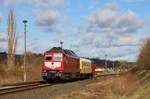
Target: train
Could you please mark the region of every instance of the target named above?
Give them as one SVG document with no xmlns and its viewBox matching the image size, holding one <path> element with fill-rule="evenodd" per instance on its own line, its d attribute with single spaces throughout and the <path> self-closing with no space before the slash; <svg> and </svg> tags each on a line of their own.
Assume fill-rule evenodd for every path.
<svg viewBox="0 0 150 99">
<path fill-rule="evenodd" d="M 71 50 L 67 49 L 63 49 L 62 47 L 54 47 L 49 50 L 45 52 L 44 53 L 44 58 L 42 68 L 42 74 L 43 80 L 49 81 L 51 80 L 58 79 L 62 80 L 77 79 L 88 78 L 93 77 L 93 76 L 95 73 L 95 66 L 94 62 L 88 59 L 84 58 L 82 58 L 77 55 Z"/>
</svg>

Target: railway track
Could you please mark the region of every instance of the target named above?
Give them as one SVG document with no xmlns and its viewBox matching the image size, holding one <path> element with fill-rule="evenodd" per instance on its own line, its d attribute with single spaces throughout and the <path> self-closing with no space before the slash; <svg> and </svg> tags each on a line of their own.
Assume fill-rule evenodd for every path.
<svg viewBox="0 0 150 99">
<path fill-rule="evenodd" d="M 8 85 L 3 85 L 0 89 L 0 95 L 2 95 L 14 93 L 25 91 L 26 91 L 38 88 L 46 87 L 54 85 L 54 84 L 47 83 L 43 81 L 38 81 L 36 82 L 22 83 L 21 83 L 10 85 L 6 86 Z"/>
<path fill-rule="evenodd" d="M 0 95 L 3 95 L 15 93 L 25 91 L 32 90 L 38 88 L 46 87 L 58 84 L 59 83 L 48 83 L 44 81 L 39 81 L 35 82 L 31 82 L 23 83 L 18 83 L 11 85 L 2 85 L 0 88 Z M 113 76 L 111 77 L 121 75 L 119 74 L 106 74 L 104 75 L 99 75 L 93 78 L 96 79 L 94 78 L 99 79 L 108 79 L 108 77 Z"/>
</svg>

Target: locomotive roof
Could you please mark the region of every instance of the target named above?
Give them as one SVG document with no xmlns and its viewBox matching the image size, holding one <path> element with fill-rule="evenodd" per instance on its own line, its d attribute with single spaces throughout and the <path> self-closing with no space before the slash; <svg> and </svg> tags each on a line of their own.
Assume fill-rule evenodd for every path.
<svg viewBox="0 0 150 99">
<path fill-rule="evenodd" d="M 57 52 L 61 52 L 66 54 L 69 55 L 79 57 L 71 50 L 67 49 L 63 49 L 60 47 L 54 47 L 52 48 L 48 51 Z"/>
<path fill-rule="evenodd" d="M 59 52 L 63 52 L 63 49 L 60 47 L 54 47 L 52 48 L 48 51 Z"/>
</svg>

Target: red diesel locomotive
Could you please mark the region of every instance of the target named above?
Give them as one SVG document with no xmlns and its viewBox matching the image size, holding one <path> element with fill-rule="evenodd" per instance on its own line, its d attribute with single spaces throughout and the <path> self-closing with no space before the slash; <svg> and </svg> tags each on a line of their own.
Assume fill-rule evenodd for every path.
<svg viewBox="0 0 150 99">
<path fill-rule="evenodd" d="M 58 78 L 60 79 L 64 79 L 62 80 L 66 79 L 79 78 L 80 76 L 79 59 L 79 58 L 73 51 L 65 49 L 63 49 L 60 47 L 53 47 L 52 49 L 44 53 L 44 57 L 45 57 L 43 66 L 42 67 L 42 76 L 44 80 L 49 80 Z"/>
</svg>

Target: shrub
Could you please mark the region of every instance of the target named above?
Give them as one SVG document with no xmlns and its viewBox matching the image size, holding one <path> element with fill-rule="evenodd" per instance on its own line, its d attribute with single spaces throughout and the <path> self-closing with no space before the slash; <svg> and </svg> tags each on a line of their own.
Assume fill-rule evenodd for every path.
<svg viewBox="0 0 150 99">
<path fill-rule="evenodd" d="M 150 38 L 148 39 L 147 39 L 142 48 L 140 53 L 138 57 L 137 64 L 138 68 L 143 69 L 150 69 Z"/>
</svg>

